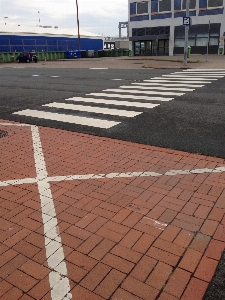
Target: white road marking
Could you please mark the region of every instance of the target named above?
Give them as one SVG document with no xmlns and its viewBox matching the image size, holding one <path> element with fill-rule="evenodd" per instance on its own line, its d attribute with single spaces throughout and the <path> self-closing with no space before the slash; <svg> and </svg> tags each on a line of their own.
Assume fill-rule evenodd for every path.
<svg viewBox="0 0 225 300">
<path fill-rule="evenodd" d="M 120 81 L 124 79 L 122 79 L 113 79 L 111 80 Z"/>
<path fill-rule="evenodd" d="M 104 70 L 109 68 L 88 68 L 91 70 Z"/>
<path fill-rule="evenodd" d="M 32 75 L 32 77 L 39 77 L 41 75 Z"/>
<path fill-rule="evenodd" d="M 80 105 L 69 104 L 61 103 L 53 102 L 55 103 L 52 103 L 44 105 L 43 106 L 59 108 L 65 109 L 82 111 L 87 112 L 97 113 L 111 115 L 126 117 L 134 117 L 138 115 L 142 114 L 142 112 L 129 111 L 123 110 L 114 109 L 97 107 L 88 106 Z"/>
<path fill-rule="evenodd" d="M 171 87 L 188 87 L 193 88 L 200 87 L 204 87 L 204 85 L 199 85 L 189 84 L 185 84 L 167 83 L 169 84 L 163 83 L 152 82 L 146 83 L 147 82 L 143 83 L 130 83 L 134 85 L 150 86 L 156 86 Z"/>
<path fill-rule="evenodd" d="M 146 103 L 134 102 L 123 101 L 111 100 L 100 99 L 90 98 L 75 97 L 66 99 L 64 100 L 68 101 L 73 101 L 89 103 L 99 103 L 108 105 L 125 106 L 132 107 L 149 108 L 153 108 L 159 105 L 159 104 Z"/>
<path fill-rule="evenodd" d="M 185 72 L 188 74 L 193 74 L 197 75 L 201 74 L 202 76 L 202 74 L 207 75 L 225 75 L 225 72 L 203 72 L 197 71 L 199 72 L 191 71 L 187 72 L 189 73 Z M 175 72 L 172 74 L 184 74 L 184 72 Z"/>
<path fill-rule="evenodd" d="M 140 96 L 134 95 L 128 95 L 116 94 L 98 93 L 91 93 L 89 94 L 85 94 L 87 95 L 101 97 L 119 98 L 126 99 L 124 98 L 131 99 L 140 100 L 157 101 L 169 101 L 175 99 L 173 98 L 155 97 Z"/>
<path fill-rule="evenodd" d="M 123 173 L 95 174 L 73 175 L 59 176 L 46 177 L 44 182 L 43 183 L 43 185 L 45 181 L 50 182 L 59 182 L 66 181 L 81 180 L 100 179 L 109 178 L 107 179 L 120 178 L 143 177 L 151 177 L 170 176 L 183 175 L 200 174 L 221 173 L 225 172 L 225 166 L 220 166 L 222 167 L 217 167 L 214 169 L 203 168 L 203 169 L 181 170 L 170 170 L 164 173 L 148 172 L 149 171 L 143 172 L 125 172 Z M 23 178 L 25 179 L 17 180 L 12 180 L 0 181 L 0 186 L 3 187 L 11 185 L 20 185 L 28 183 L 38 183 L 40 180 L 36 178 Z M 43 190 L 45 189 L 42 185 Z"/>
<path fill-rule="evenodd" d="M 54 113 L 36 110 L 32 110 L 28 109 L 24 110 L 13 113 L 13 114 L 31 117 L 56 121 L 87 126 L 90 126 L 99 128 L 108 129 L 116 125 L 120 124 L 120 122 L 110 121 L 95 118 L 89 118 L 70 115 Z"/>
<path fill-rule="evenodd" d="M 59 78 L 61 76 L 49 76 L 52 78 Z"/>
<path fill-rule="evenodd" d="M 154 79 L 148 80 L 144 80 L 144 82 L 159 83 L 176 83 L 193 84 L 202 84 L 211 83 L 211 81 L 207 81 L 191 80 L 190 81 L 185 78 L 180 79 L 176 78 L 166 78 L 162 79 L 161 77 L 155 77 Z"/>
<path fill-rule="evenodd" d="M 162 75 L 162 77 L 171 78 L 178 78 L 192 80 L 192 79 L 194 80 L 198 79 L 196 80 L 217 80 L 217 78 L 223 78 L 223 76 L 201 76 L 201 77 L 200 79 L 199 75 L 193 76 L 195 75 L 188 75 L 184 74 L 184 76 L 179 75 L 175 75 L 171 74 L 169 75 Z"/>
<path fill-rule="evenodd" d="M 211 71 L 209 72 L 214 71 L 225 71 L 225 69 L 196 69 L 193 71 L 201 71 L 199 72 L 204 71 Z M 194 70 L 192 69 L 186 69 L 188 70 L 184 70 L 184 72 L 191 72 Z"/>
<path fill-rule="evenodd" d="M 171 88 L 159 86 L 153 86 L 155 87 L 149 86 L 136 85 L 134 86 L 120 86 L 120 88 L 126 89 L 130 88 L 128 89 L 136 89 L 151 90 L 149 89 L 154 90 L 171 91 L 182 91 L 184 92 L 193 91 L 196 89 L 184 88 L 176 88 L 178 87 L 173 88 L 169 87 Z"/>
<path fill-rule="evenodd" d="M 31 129 L 34 153 L 34 157 L 36 172 L 36 178 L 26 178 L 18 180 L 11 180 L 3 182 L 0 182 L 0 186 L 16 185 L 20 184 L 37 182 L 37 184 L 41 202 L 41 209 L 44 231 L 44 235 L 46 254 L 47 262 L 50 269 L 49 280 L 51 291 L 51 296 L 52 300 L 72 299 L 72 294 L 70 294 L 70 287 L 64 253 L 60 235 L 58 228 L 58 222 L 57 218 L 50 186 L 44 157 L 38 127 L 33 125 L 19 124 L 1 123 L 0 125 L 6 126 L 29 126 Z M 60 264 L 60 271 L 56 270 Z"/>
<path fill-rule="evenodd" d="M 139 94 L 140 93 L 152 95 L 156 95 L 173 96 L 180 96 L 184 95 L 184 93 L 170 92 L 153 91 L 148 91 L 132 90 L 115 89 L 105 89 L 107 90 L 103 90 L 103 92 L 117 92 L 121 93 L 119 92 L 126 93 L 135 93 Z"/>
</svg>

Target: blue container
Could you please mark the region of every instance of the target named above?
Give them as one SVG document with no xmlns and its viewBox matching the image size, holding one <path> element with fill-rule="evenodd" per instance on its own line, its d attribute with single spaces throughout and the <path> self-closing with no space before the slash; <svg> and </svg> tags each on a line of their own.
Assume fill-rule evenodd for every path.
<svg viewBox="0 0 225 300">
<path fill-rule="evenodd" d="M 66 57 L 67 59 L 80 58 L 81 56 L 81 51 L 77 50 L 69 50 L 71 51 L 66 51 Z"/>
<path fill-rule="evenodd" d="M 81 51 L 79 50 L 75 50 L 73 54 L 73 57 L 76 58 L 81 58 Z"/>
</svg>

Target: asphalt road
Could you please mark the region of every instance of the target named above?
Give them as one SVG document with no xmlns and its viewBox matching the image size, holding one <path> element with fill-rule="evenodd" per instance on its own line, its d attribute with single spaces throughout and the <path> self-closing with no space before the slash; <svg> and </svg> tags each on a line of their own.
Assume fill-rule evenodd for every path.
<svg viewBox="0 0 225 300">
<path fill-rule="evenodd" d="M 160 92 L 168 95 L 154 95 L 148 94 L 149 90 L 132 91 L 129 87 L 142 83 L 155 77 L 167 80 L 165 76 L 182 70 L 159 70 L 149 69 L 127 70 L 105 69 L 43 69 L 28 68 L 22 64 L 17 68 L 0 68 L 0 118 L 10 120 L 91 134 L 151 145 L 218 157 L 225 158 L 225 77 L 212 81 L 197 88 L 193 91 L 172 91 L 165 87 Z M 115 125 L 104 128 L 86 125 L 81 125 L 65 122 L 14 114 L 28 109 L 48 113 L 67 115 L 65 117 L 73 116 L 81 118 L 104 120 Z M 74 110 L 70 107 L 66 108 L 42 106 L 54 102 L 73 105 L 88 106 L 97 110 L 97 112 Z M 114 115 L 106 113 L 102 114 L 100 109 L 111 108 L 137 114 L 132 117 Z M 122 105 L 121 101 L 155 104 L 159 105 L 152 108 Z M 105 103 L 84 102 L 82 98 L 90 98 L 95 99 L 102 99 Z M 161 97 L 166 99 L 154 100 L 140 99 L 137 97 Z M 88 95 L 91 93 L 106 93 L 120 96 Z M 122 84 L 131 92 L 125 93 L 119 88 Z M 183 93 L 183 95 L 172 95 L 168 93 Z M 76 97 L 76 103 L 72 100 L 65 99 Z M 109 100 L 120 102 L 109 104 Z M 103 91 L 107 89 L 113 89 L 113 91 Z M 165 101 L 172 98 L 173 100 Z"/>
</svg>

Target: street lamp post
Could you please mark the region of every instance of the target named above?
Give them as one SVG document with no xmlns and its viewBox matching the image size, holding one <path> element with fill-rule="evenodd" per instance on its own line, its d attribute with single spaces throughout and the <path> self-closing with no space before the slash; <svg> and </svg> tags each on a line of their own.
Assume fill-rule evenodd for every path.
<svg viewBox="0 0 225 300">
<path fill-rule="evenodd" d="M 79 17 L 78 4 L 78 0 L 76 0 L 77 15 L 77 20 L 78 34 L 78 49 L 80 52 L 80 36 L 79 21 Z"/>
</svg>

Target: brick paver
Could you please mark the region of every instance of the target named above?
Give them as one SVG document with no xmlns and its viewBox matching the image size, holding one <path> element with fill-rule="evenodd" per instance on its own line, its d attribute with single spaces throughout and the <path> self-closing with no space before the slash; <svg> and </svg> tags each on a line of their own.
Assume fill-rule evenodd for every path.
<svg viewBox="0 0 225 300">
<path fill-rule="evenodd" d="M 162 175 L 171 169 L 184 170 L 224 167 L 225 163 L 223 159 L 209 157 L 103 138 L 59 130 L 39 127 L 43 151 L 49 177 L 60 176 L 138 172 L 160 172 L 162 176 L 128 177 L 63 180 L 56 180 L 50 183 L 58 224 L 57 231 L 60 236 L 67 270 L 65 276 L 69 279 L 70 291 L 73 299 L 89 300 L 118 299 L 136 300 L 167 299 L 192 299 L 201 300 L 212 278 L 225 246 L 225 172 L 196 174 Z M 51 299 L 50 276 L 51 269 L 48 264 L 45 247 L 46 244 L 41 209 L 41 205 L 37 182 L 0 186 L 0 228 L 1 232 L 0 295 L 1 299 Z M 0 126 L 17 133 L 16 143 L 11 135 L 0 139 L 1 162 L 0 183 L 11 179 L 36 178 L 31 135 L 29 127 Z M 60 260 L 56 269 L 61 270 L 62 266 Z"/>
</svg>

